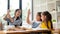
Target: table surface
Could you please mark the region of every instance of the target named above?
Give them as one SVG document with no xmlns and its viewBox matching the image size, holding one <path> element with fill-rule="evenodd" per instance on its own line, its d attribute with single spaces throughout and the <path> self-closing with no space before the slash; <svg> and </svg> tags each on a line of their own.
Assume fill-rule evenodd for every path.
<svg viewBox="0 0 60 34">
<path fill-rule="evenodd" d="M 22 33 L 26 34 L 24 33 L 28 34 L 26 33 L 37 32 L 49 32 L 51 30 L 25 30 L 21 31 L 0 31 L 0 34 L 8 34 L 17 33 L 21 34 L 19 33 L 24 34 Z"/>
<path fill-rule="evenodd" d="M 17 28 L 14 27 L 13 29 L 19 29 L 16 31 L 11 30 L 13 31 L 11 31 L 7 30 L 9 31 L 4 30 L 6 31 L 0 31 L 0 34 L 27 34 L 33 32 L 50 32 L 52 30 L 44 29 L 46 28 L 42 29 L 41 28 L 39 29 L 34 29 L 34 28 L 31 30 L 28 29 L 24 30 L 25 28 L 22 30 L 21 31 L 19 26 L 18 28 L 16 27 Z"/>
</svg>

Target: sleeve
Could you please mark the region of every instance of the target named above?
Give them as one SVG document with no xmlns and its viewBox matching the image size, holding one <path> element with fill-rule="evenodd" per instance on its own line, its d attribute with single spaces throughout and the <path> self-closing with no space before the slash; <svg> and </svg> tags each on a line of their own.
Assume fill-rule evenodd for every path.
<svg viewBox="0 0 60 34">
<path fill-rule="evenodd" d="M 37 28 L 39 25 L 39 23 L 33 22 L 32 27 L 33 28 Z"/>
<path fill-rule="evenodd" d="M 32 27 L 35 28 L 42 28 L 40 27 L 41 23 L 41 22 L 36 21 L 38 22 L 33 22 Z"/>
<path fill-rule="evenodd" d="M 20 18 L 19 20 L 15 20 L 13 24 L 18 26 L 22 26 L 22 20 Z"/>
<path fill-rule="evenodd" d="M 32 25 L 34 22 L 35 21 L 31 21 L 30 25 Z"/>
<path fill-rule="evenodd" d="M 11 22 L 9 18 L 4 19 L 8 22 Z"/>
</svg>

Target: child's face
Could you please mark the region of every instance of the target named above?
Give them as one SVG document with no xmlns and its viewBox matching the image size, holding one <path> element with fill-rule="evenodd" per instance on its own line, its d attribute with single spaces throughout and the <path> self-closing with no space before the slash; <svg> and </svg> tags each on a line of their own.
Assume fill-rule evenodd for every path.
<svg viewBox="0 0 60 34">
<path fill-rule="evenodd" d="M 38 15 L 36 15 L 36 20 L 39 21 L 40 21 L 41 17 Z"/>
<path fill-rule="evenodd" d="M 46 18 L 47 17 L 41 14 L 41 17 L 42 21 L 45 21 Z"/>
</svg>

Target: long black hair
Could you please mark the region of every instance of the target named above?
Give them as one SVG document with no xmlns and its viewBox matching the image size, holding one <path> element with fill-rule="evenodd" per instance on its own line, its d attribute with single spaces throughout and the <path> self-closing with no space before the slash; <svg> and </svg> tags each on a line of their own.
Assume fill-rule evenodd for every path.
<svg viewBox="0 0 60 34">
<path fill-rule="evenodd" d="M 51 29 L 53 29 L 52 18 L 51 14 L 47 11 L 43 11 L 45 12 L 42 12 L 42 15 L 46 16 L 46 24 L 48 29 L 49 29 L 48 22 L 49 20 L 51 24 Z"/>
<path fill-rule="evenodd" d="M 16 11 L 17 12 L 21 9 L 16 9 L 15 12 L 16 15 Z M 21 17 L 19 15 L 16 20 L 17 20 Z"/>
<path fill-rule="evenodd" d="M 40 16 L 40 21 L 42 21 L 41 16 L 41 12 L 38 12 L 37 15 Z"/>
<path fill-rule="evenodd" d="M 17 12 L 22 9 L 16 9 L 15 12 L 16 15 L 16 11 Z M 20 16 L 18 16 L 16 20 L 20 19 Z M 22 25 L 22 21 L 20 25 L 21 27 Z M 14 26 L 17 27 L 17 25 Z"/>
</svg>

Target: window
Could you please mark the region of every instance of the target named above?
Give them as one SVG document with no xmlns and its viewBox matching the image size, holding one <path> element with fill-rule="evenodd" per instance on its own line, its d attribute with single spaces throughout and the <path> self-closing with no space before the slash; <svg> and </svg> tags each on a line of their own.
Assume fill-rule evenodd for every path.
<svg viewBox="0 0 60 34">
<path fill-rule="evenodd" d="M 19 9 L 19 0 L 10 0 L 10 5 L 11 15 L 13 18 L 15 10 L 18 9 Z"/>
<path fill-rule="evenodd" d="M 33 0 L 22 0 L 22 21 L 24 26 L 27 24 L 26 21 L 27 16 L 29 8 L 31 11 L 30 20 L 32 20 L 32 8 L 31 10 L 32 6 L 32 2 L 31 1 Z"/>
<path fill-rule="evenodd" d="M 31 11 L 30 20 L 32 20 L 32 8 L 31 10 L 32 6 L 32 2 L 31 1 L 33 0 L 0 0 L 0 21 L 4 22 L 3 18 L 6 14 L 8 9 L 9 9 L 11 10 L 10 14 L 12 18 L 14 15 L 15 10 L 20 8 L 21 10 L 22 8 L 22 23 L 23 23 L 26 24 L 26 20 L 27 16 L 28 12 L 27 14 L 29 8 Z M 25 22 L 25 23 L 24 23 L 24 22 Z"/>
<path fill-rule="evenodd" d="M 0 0 L 0 21 L 4 22 L 2 21 L 4 21 L 3 18 L 6 14 L 7 12 L 7 0 Z"/>
</svg>

